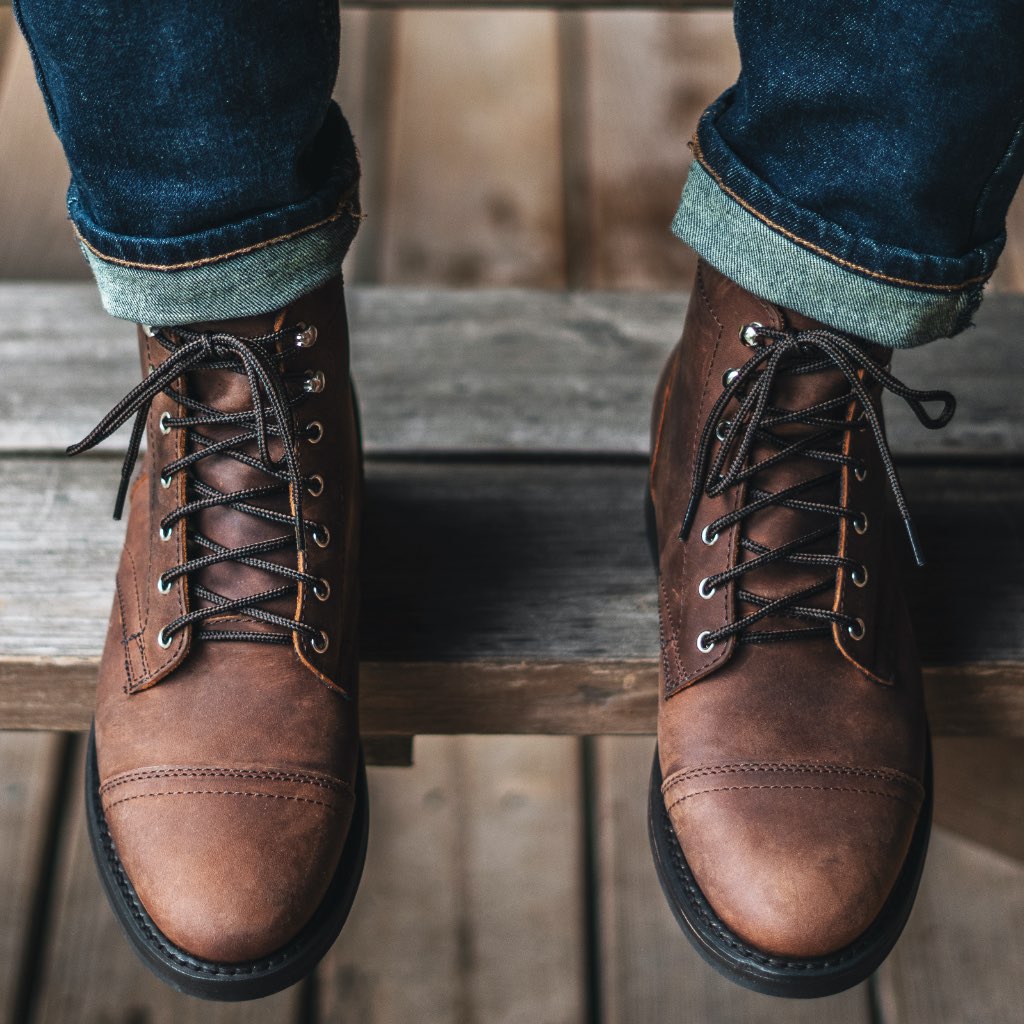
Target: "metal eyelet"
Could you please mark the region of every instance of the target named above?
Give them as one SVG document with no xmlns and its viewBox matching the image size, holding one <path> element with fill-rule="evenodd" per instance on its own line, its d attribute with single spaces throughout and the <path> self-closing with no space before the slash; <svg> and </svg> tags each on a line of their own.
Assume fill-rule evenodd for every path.
<svg viewBox="0 0 1024 1024">
<path fill-rule="evenodd" d="M 717 439 L 723 443 L 732 424 L 730 420 L 723 420 L 717 424 L 715 433 Z"/>
<path fill-rule="evenodd" d="M 862 565 L 854 568 L 850 572 L 850 578 L 852 583 L 859 588 L 863 588 L 868 583 L 868 571 L 866 567 Z"/>
<path fill-rule="evenodd" d="M 315 524 L 311 530 L 311 538 L 318 547 L 323 548 L 327 547 L 330 542 L 330 533 L 327 527 L 321 524 Z"/>
<path fill-rule="evenodd" d="M 847 632 L 852 639 L 858 641 L 863 639 L 866 632 L 864 620 L 858 617 L 853 624 L 847 625 Z"/>
<path fill-rule="evenodd" d="M 313 445 L 318 444 L 322 439 L 324 435 L 324 429 L 322 423 L 314 420 L 308 424 L 305 429 L 306 435 L 306 440 Z"/>
<path fill-rule="evenodd" d="M 323 602 L 327 601 L 330 596 L 331 589 L 329 582 L 325 579 L 321 578 L 317 583 L 312 586 L 312 592 L 317 599 Z"/>
<path fill-rule="evenodd" d="M 151 325 L 143 324 L 139 324 L 145 336 L 151 338 L 155 337 L 155 333 Z"/>
<path fill-rule="evenodd" d="M 743 326 L 739 332 L 739 337 L 743 344 L 752 348 L 759 347 L 762 343 L 757 333 L 758 329 L 763 329 L 764 325 L 758 322 L 752 322 Z"/>
<path fill-rule="evenodd" d="M 307 325 L 300 323 L 297 327 L 297 332 L 295 336 L 295 343 L 296 347 L 304 349 L 312 347 L 316 342 L 318 335 L 317 328 L 313 325 Z"/>
<path fill-rule="evenodd" d="M 164 580 L 163 575 L 158 577 L 156 583 L 157 589 L 160 594 L 166 594 L 171 591 L 173 584 Z"/>
<path fill-rule="evenodd" d="M 309 374 L 303 384 L 303 390 L 307 393 L 320 393 L 324 391 L 326 382 L 325 374 L 318 370 Z"/>
<path fill-rule="evenodd" d="M 715 642 L 709 642 L 705 639 L 710 636 L 710 631 L 706 630 L 699 634 L 696 640 L 696 648 L 702 653 L 709 653 L 716 646 Z"/>
<path fill-rule="evenodd" d="M 857 481 L 861 482 L 865 480 L 868 474 L 868 469 L 866 465 L 861 465 L 854 468 L 854 476 Z"/>
<path fill-rule="evenodd" d="M 169 435 L 171 428 L 167 422 L 170 418 L 170 411 L 164 411 L 159 418 L 159 428 L 162 435 Z"/>
<path fill-rule="evenodd" d="M 161 540 L 165 542 L 171 539 L 172 535 L 172 528 L 166 528 L 161 527 L 159 530 L 159 536 Z"/>
<path fill-rule="evenodd" d="M 323 493 L 324 487 L 324 478 L 318 474 L 314 474 L 307 482 L 307 490 L 310 495 L 314 497 L 318 497 Z"/>
<path fill-rule="evenodd" d="M 852 521 L 853 528 L 857 534 L 862 535 L 866 533 L 869 527 L 869 521 L 867 515 L 863 513 L 859 513 Z"/>
<path fill-rule="evenodd" d="M 158 645 L 163 649 L 168 649 L 173 641 L 173 637 L 165 637 L 165 633 L 162 627 L 157 636 Z"/>
<path fill-rule="evenodd" d="M 163 489 L 168 489 L 171 485 L 173 481 L 173 477 L 166 477 L 161 474 L 160 480 L 160 484 Z"/>
<path fill-rule="evenodd" d="M 325 653 L 329 646 L 329 638 L 326 632 L 321 630 L 317 637 L 309 639 L 310 645 L 315 652 L 319 654 Z"/>
<path fill-rule="evenodd" d="M 717 588 L 713 587 L 707 588 L 706 585 L 711 577 L 705 577 L 698 585 L 698 592 L 700 596 L 705 599 L 710 599 L 716 592 Z"/>
<path fill-rule="evenodd" d="M 701 539 L 706 546 L 711 546 L 717 542 L 720 536 L 717 532 L 709 536 L 709 532 L 710 525 L 705 527 L 701 534 Z"/>
<path fill-rule="evenodd" d="M 722 380 L 723 386 L 727 387 L 733 384 L 739 376 L 740 371 L 735 368 L 729 368 L 723 376 Z"/>
</svg>

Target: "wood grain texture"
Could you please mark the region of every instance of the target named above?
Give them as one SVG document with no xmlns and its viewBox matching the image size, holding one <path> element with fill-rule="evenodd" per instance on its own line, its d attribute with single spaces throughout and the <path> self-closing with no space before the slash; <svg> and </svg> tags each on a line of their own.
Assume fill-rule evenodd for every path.
<svg viewBox="0 0 1024 1024">
<path fill-rule="evenodd" d="M 45 852 L 55 792 L 60 739 L 55 736 L 0 733 L 0 890 L 0 1020 L 6 1024 L 21 1024 L 15 1004 L 20 988 L 19 972 L 37 951 L 26 947 L 35 931 L 32 915 L 39 887 L 44 884 Z"/>
<path fill-rule="evenodd" d="M 1024 742 L 1012 739 L 943 737 L 935 740 L 935 783 L 936 791 L 935 822 L 950 830 L 968 837 L 994 851 L 1024 862 Z"/>
<path fill-rule="evenodd" d="M 349 923 L 318 971 L 318 1022 L 350 1020 L 389 1024 L 422 1021 L 439 1024 L 573 1024 L 583 1018 L 583 927 L 578 755 L 575 741 L 549 738 L 507 739 L 459 737 L 418 739 L 416 765 L 408 770 L 381 769 L 370 773 L 373 825 L 366 871 Z"/>
<path fill-rule="evenodd" d="M 754 1024 L 871 1024 L 867 985 L 827 999 L 802 1001 L 780 999 L 752 993 L 722 978 L 705 965 L 680 930 L 660 890 L 649 850 L 646 819 L 646 800 L 654 743 L 653 738 L 602 737 L 594 741 L 595 750 L 593 783 L 597 852 L 598 917 L 600 926 L 602 1017 L 605 1024 L 647 1024 L 674 1021 Z"/>
<path fill-rule="evenodd" d="M 495 732 L 644 732 L 653 728 L 657 648 L 656 596 L 640 512 L 645 473 L 643 465 L 383 461 L 369 463 L 364 559 L 363 718 L 366 733 Z M 108 457 L 72 462 L 30 458 L 0 460 L 0 561 L 6 570 L 0 620 L 0 722 L 78 728 L 87 721 L 92 678 L 105 629 L 122 528 L 107 518 L 119 465 Z M 925 550 L 934 556 L 928 568 L 912 575 L 911 603 L 928 676 L 932 720 L 937 733 L 1024 736 L 1024 601 L 1019 556 L 1024 528 L 1024 480 L 1017 469 L 919 467 L 907 467 L 903 476 Z M 990 531 L 999 529 L 1007 557 L 991 560 L 985 547 Z"/>
<path fill-rule="evenodd" d="M 398 15 L 395 44 L 393 95 L 381 262 L 383 279 L 393 282 L 447 282 L 460 285 L 557 285 L 563 282 L 564 242 L 562 221 L 556 23 L 553 12 L 539 11 L 405 11 Z"/>
<path fill-rule="evenodd" d="M 904 935 L 878 973 L 879 1024 L 922 1024 L 934 1022 L 977 1022 L 987 1024 L 1017 1024 L 1021 1018 L 1024 990 L 1024 865 L 935 829 L 933 833 L 920 891 Z"/>
<path fill-rule="evenodd" d="M 285 1024 L 298 1021 L 300 989 L 294 988 L 270 997 L 244 1004 L 210 1003 L 177 993 L 155 978 L 130 950 L 102 892 L 86 834 L 83 800 L 78 797 L 83 788 L 81 757 L 64 826 L 46 954 L 39 985 L 39 1003 L 35 1019 L 40 1024 L 89 1024 L 144 1021 L 148 1024 Z"/>
<path fill-rule="evenodd" d="M 590 249 L 581 255 L 592 263 L 585 282 L 593 288 L 676 289 L 690 286 L 697 256 L 672 235 L 670 229 L 690 161 L 688 143 L 702 110 L 737 78 L 739 62 L 729 11 L 697 11 L 654 14 L 646 10 L 593 11 L 585 15 L 585 135 L 591 206 Z"/>
<path fill-rule="evenodd" d="M 580 453 L 647 456 L 650 405 L 658 372 L 681 330 L 685 296 L 547 292 L 512 289 L 469 291 L 434 289 L 356 287 L 349 290 L 355 375 L 362 402 L 366 452 Z M 137 382 L 139 370 L 132 326 L 105 316 L 90 285 L 0 284 L 0 451 L 55 452 L 83 436 L 112 404 Z M 958 413 L 944 431 L 924 431 L 902 401 L 888 403 L 889 438 L 896 455 L 919 457 L 989 458 L 1024 454 L 1024 420 L 1019 413 L 1019 397 L 1024 387 L 1024 356 L 1017 334 L 1024 315 L 1023 297 L 998 296 L 983 304 L 974 329 L 963 336 L 897 354 L 895 372 L 916 388 L 950 387 L 959 397 Z M 125 450 L 127 429 L 105 443 L 105 451 Z"/>
</svg>

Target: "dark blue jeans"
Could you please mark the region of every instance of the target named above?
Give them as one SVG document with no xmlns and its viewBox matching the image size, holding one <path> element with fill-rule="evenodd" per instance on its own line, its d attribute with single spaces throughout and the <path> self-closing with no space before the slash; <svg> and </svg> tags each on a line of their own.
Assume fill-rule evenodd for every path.
<svg viewBox="0 0 1024 1024">
<path fill-rule="evenodd" d="M 737 0 L 734 13 L 742 60 L 741 79 L 704 113 L 693 141 L 695 158 L 672 229 L 708 261 L 750 290 L 847 331 L 890 345 L 908 347 L 967 327 L 1003 246 L 1005 215 L 1024 168 L 1024 13 L 1018 0 Z M 120 317 L 162 323 L 254 313 L 282 305 L 335 272 L 358 224 L 357 164 L 350 133 L 330 94 L 337 68 L 338 22 L 335 0 L 180 0 L 174 4 L 124 0 L 20 0 L 15 6 L 73 174 L 68 208 L 109 310 Z"/>
<path fill-rule="evenodd" d="M 31 50 L 52 123 L 70 164 L 69 213 L 108 310 L 116 316 L 158 325 L 223 318 L 277 309 L 335 275 L 359 223 L 358 165 L 351 133 L 331 95 L 338 69 L 339 21 L 337 0 L 15 0 L 14 11 Z"/>
</svg>

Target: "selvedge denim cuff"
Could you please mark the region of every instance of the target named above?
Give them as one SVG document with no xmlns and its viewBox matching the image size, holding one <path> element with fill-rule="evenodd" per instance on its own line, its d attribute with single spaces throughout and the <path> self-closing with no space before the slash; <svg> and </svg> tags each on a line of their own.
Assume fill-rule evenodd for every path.
<svg viewBox="0 0 1024 1024">
<path fill-rule="evenodd" d="M 721 100 L 703 114 L 692 144 L 694 159 L 672 227 L 673 233 L 722 273 L 752 293 L 857 336 L 890 347 L 911 347 L 957 333 L 969 326 L 987 280 L 1005 243 L 1005 234 L 959 258 L 939 257 L 885 245 L 853 234 L 792 203 L 751 172 L 728 147 L 715 128 L 714 116 Z"/>
<path fill-rule="evenodd" d="M 79 231 L 79 243 L 97 281 L 104 309 L 115 317 L 155 326 L 167 326 L 255 315 L 280 309 L 335 277 L 362 219 L 355 185 L 330 215 L 310 224 L 225 253 L 172 264 L 161 265 L 109 256 L 97 250 Z"/>
</svg>

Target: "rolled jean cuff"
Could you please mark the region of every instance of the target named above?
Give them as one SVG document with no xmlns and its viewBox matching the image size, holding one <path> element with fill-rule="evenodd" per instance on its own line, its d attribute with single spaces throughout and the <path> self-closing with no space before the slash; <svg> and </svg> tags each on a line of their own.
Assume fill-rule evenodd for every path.
<svg viewBox="0 0 1024 1024">
<path fill-rule="evenodd" d="M 968 327 L 982 297 L 982 290 L 1006 241 L 1004 235 L 958 259 L 921 254 L 859 237 L 791 203 L 751 172 L 728 147 L 713 125 L 714 105 L 702 118 L 693 142 L 694 160 L 671 229 L 712 266 L 750 292 L 836 328 L 888 347 L 908 348 L 957 333 Z"/>
<path fill-rule="evenodd" d="M 316 146 L 323 161 L 320 185 L 308 197 L 178 237 L 139 237 L 108 230 L 91 217 L 73 178 L 68 194 L 68 209 L 84 254 L 97 281 L 104 307 L 113 316 L 152 325 L 166 326 L 255 315 L 277 310 L 330 280 L 336 274 L 362 219 L 359 201 L 359 163 L 352 136 L 338 107 L 330 104 Z"/>
<path fill-rule="evenodd" d="M 360 219 L 357 189 L 353 189 L 336 211 L 319 222 L 223 255 L 170 266 L 134 263 L 100 254 L 79 234 L 80 244 L 97 282 L 104 308 L 113 316 L 145 324 L 165 326 L 249 316 L 279 309 L 337 276 L 341 263 L 356 233 Z"/>
</svg>

